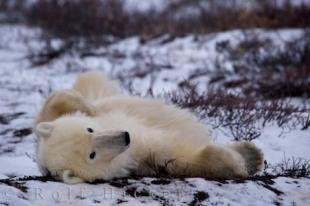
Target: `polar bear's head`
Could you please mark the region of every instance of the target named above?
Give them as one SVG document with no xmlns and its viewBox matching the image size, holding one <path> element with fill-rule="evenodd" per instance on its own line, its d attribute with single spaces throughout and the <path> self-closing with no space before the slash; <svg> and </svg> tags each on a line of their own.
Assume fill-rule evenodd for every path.
<svg viewBox="0 0 310 206">
<path fill-rule="evenodd" d="M 42 122 L 37 125 L 35 131 L 38 138 L 38 144 L 37 159 L 39 167 L 44 175 L 45 174 L 49 173 L 56 178 L 68 183 L 75 183 L 87 181 L 91 181 L 102 178 L 104 179 L 108 179 L 109 175 L 103 173 L 108 171 L 113 172 L 111 168 L 115 167 L 115 159 L 120 158 L 121 154 L 130 146 L 130 137 L 127 131 L 116 129 L 108 129 L 99 124 L 92 118 L 82 115 L 77 118 L 76 116 L 64 116 L 52 122 Z"/>
</svg>

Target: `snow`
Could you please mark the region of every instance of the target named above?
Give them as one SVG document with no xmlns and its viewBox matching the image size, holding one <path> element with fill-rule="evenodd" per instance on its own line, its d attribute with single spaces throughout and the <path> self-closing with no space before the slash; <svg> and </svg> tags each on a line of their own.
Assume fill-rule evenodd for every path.
<svg viewBox="0 0 310 206">
<path fill-rule="evenodd" d="M 36 51 L 44 45 L 38 39 L 40 30 L 23 26 L 0 25 L 0 115 L 11 116 L 6 123 L 0 123 L 0 179 L 40 175 L 35 162 L 35 137 L 32 133 L 19 136 L 14 135 L 15 130 L 28 129 L 32 127 L 33 120 L 43 101 L 52 90 L 70 88 L 78 73 L 91 69 L 103 71 L 108 75 L 115 78 L 123 77 L 121 83 L 128 91 L 128 79 L 132 79 L 132 86 L 137 93 L 145 94 L 153 81 L 154 94 L 158 95 L 177 89 L 177 85 L 189 76 L 194 70 L 207 67 L 210 71 L 214 70 L 214 61 L 217 57 L 215 46 L 217 42 L 228 40 L 233 44 L 245 38 L 244 32 L 237 30 L 206 35 L 190 35 L 163 43 L 169 36 L 163 36 L 143 44 L 138 37 L 133 37 L 91 51 L 97 53 L 103 53 L 105 55 L 81 57 L 77 54 L 66 54 L 54 60 L 50 64 L 34 67 L 26 57 L 31 52 Z M 199 178 L 169 179 L 167 183 L 154 183 L 155 178 L 128 179 L 128 183 L 120 186 L 111 183 L 67 185 L 59 182 L 27 181 L 19 181 L 27 186 L 27 191 L 23 191 L 11 186 L 0 183 L 0 204 L 17 205 L 53 205 L 57 203 L 64 205 L 115 205 L 119 203 L 126 205 L 187 205 L 194 201 L 197 191 L 206 193 L 199 204 L 206 205 L 272 205 L 276 204 L 287 205 L 310 205 L 310 178 L 295 179 L 286 177 L 277 177 L 271 185 L 263 181 L 247 181 L 243 182 L 229 181 L 220 182 L 207 180 Z M 262 135 L 253 142 L 263 150 L 267 162 L 272 165 L 279 163 L 285 158 L 299 158 L 310 159 L 310 130 L 284 130 L 274 125 L 268 125 L 262 129 Z M 256 32 L 262 37 L 267 36 L 272 38 L 280 43 L 279 37 L 286 40 L 299 36 L 302 30 L 298 29 L 287 29 L 274 31 L 257 29 L 247 32 Z M 215 141 L 221 143 L 228 143 L 233 141 L 232 135 L 224 128 L 219 128 L 211 131 Z M 153 65 L 160 65 L 160 69 L 151 75 L 147 74 L 141 78 L 128 76 L 121 76 L 137 69 L 144 71 Z M 207 89 L 206 84 L 210 76 L 206 75 L 200 78 L 195 79 L 202 91 Z M 62 43 L 57 40 L 53 43 L 57 46 Z"/>
<path fill-rule="evenodd" d="M 168 7 L 171 4 L 182 1 L 180 0 L 172 0 L 168 1 L 162 0 L 142 0 L 144 1 L 136 0 L 123 0 L 125 7 L 128 11 L 137 11 L 141 12 L 156 11 L 161 11 Z M 192 7 L 188 6 L 184 8 L 180 11 L 180 17 L 182 17 L 192 15 L 196 12 L 198 13 L 201 8 L 201 7 L 206 8 L 210 7 L 210 4 L 213 5 L 215 1 L 208 0 L 201 0 L 197 5 L 193 6 Z M 215 2 L 217 6 L 218 5 L 222 5 L 227 7 L 242 8 L 250 8 L 255 7 L 258 3 L 254 1 L 235 0 L 233 1 L 221 1 Z M 309 0 L 292 0 L 291 3 L 296 6 L 304 4 L 309 4 Z M 271 2 L 278 6 L 282 6 L 284 5 L 286 0 L 274 0 Z M 189 5 L 191 5 L 190 3 L 189 1 Z"/>
<path fill-rule="evenodd" d="M 150 10 L 154 10 L 158 11 L 161 10 L 167 6 L 168 2 L 169 1 L 161 0 L 149 0 L 145 1 L 137 0 L 126 0 L 124 1 L 125 5 L 125 8 L 130 11 L 134 11 L 145 12 Z"/>
</svg>

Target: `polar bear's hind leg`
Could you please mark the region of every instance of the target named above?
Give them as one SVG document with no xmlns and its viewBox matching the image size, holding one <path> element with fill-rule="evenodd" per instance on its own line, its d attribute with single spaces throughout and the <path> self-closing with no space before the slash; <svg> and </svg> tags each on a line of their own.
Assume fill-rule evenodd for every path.
<svg viewBox="0 0 310 206">
<path fill-rule="evenodd" d="M 253 143 L 247 142 L 243 142 L 241 143 L 237 143 L 233 145 L 232 144 L 232 148 L 242 155 L 242 156 L 245 160 L 248 173 L 251 175 L 255 174 L 257 172 L 262 169 L 263 163 L 263 154 L 261 150 L 256 147 Z"/>
</svg>

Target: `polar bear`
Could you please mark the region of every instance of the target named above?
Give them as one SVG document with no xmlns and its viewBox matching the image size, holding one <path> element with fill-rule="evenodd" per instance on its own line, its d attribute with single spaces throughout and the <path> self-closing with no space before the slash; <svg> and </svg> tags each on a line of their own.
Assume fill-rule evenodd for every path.
<svg viewBox="0 0 310 206">
<path fill-rule="evenodd" d="M 79 76 L 72 89 L 56 91 L 49 96 L 44 104 L 35 121 L 35 132 L 38 139 L 37 152 L 37 161 L 42 174 L 50 174 L 55 178 L 70 184 L 93 181 L 97 179 L 109 180 L 115 178 L 127 177 L 132 175 L 149 176 L 161 174 L 172 176 L 203 177 L 214 179 L 228 179 L 245 178 L 256 173 L 262 168 L 263 156 L 261 150 L 249 142 L 237 143 L 226 145 L 215 144 L 210 140 L 208 130 L 189 112 L 172 105 L 168 105 L 159 100 L 135 97 L 123 95 L 115 82 L 108 79 L 99 72 L 87 72 Z"/>
</svg>

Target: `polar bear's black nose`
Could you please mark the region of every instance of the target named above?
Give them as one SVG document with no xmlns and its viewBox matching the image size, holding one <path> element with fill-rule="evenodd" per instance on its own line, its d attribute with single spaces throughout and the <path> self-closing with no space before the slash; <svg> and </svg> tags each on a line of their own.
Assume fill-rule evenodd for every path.
<svg viewBox="0 0 310 206">
<path fill-rule="evenodd" d="M 124 132 L 125 143 L 127 147 L 130 143 L 130 136 L 128 132 Z"/>
</svg>

